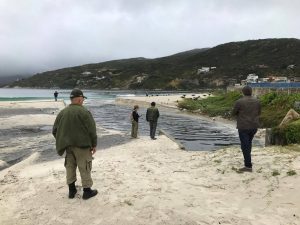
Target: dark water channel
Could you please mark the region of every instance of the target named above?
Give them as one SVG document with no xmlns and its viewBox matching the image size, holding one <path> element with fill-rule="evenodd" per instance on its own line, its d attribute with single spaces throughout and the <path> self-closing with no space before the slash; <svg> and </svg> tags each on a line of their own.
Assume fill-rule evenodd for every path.
<svg viewBox="0 0 300 225">
<path fill-rule="evenodd" d="M 194 151 L 203 150 L 215 150 L 227 146 L 239 144 L 239 139 L 237 134 L 237 130 L 228 126 L 218 124 L 212 121 L 206 121 L 196 116 L 186 115 L 174 109 L 160 108 L 160 113 L 161 115 L 158 122 L 158 129 L 163 129 L 174 138 L 184 145 L 185 149 Z M 103 101 L 93 101 L 93 105 L 88 105 L 94 116 L 97 123 L 104 127 L 104 128 L 117 130 L 130 133 L 131 125 L 129 118 L 131 107 L 116 105 L 113 103 L 103 103 Z M 142 115 L 139 122 L 139 135 L 149 135 L 149 126 L 145 119 L 146 109 L 141 107 L 138 113 Z M 259 145 L 258 141 L 254 139 L 254 145 Z"/>
</svg>

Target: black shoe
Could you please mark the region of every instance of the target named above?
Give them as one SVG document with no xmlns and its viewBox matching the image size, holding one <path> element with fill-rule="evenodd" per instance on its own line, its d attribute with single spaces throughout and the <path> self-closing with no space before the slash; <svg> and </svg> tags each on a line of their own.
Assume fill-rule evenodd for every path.
<svg viewBox="0 0 300 225">
<path fill-rule="evenodd" d="M 153 137 L 155 138 L 151 138 L 152 140 L 156 140 L 158 138 Z"/>
<path fill-rule="evenodd" d="M 252 172 L 252 168 L 248 167 L 244 167 L 242 168 L 241 168 L 237 171 L 242 172 Z"/>
<path fill-rule="evenodd" d="M 74 182 L 70 184 L 69 185 L 69 198 L 72 199 L 74 198 L 77 192 L 77 190 L 75 186 L 75 182 Z"/>
<path fill-rule="evenodd" d="M 98 193 L 98 192 L 95 188 L 95 190 L 90 189 L 92 188 L 84 188 L 84 192 L 82 197 L 85 201 L 86 200 L 97 195 Z"/>
<path fill-rule="evenodd" d="M 69 191 L 69 199 L 73 199 L 75 196 L 77 192 L 77 190 L 73 190 L 75 191 Z"/>
</svg>

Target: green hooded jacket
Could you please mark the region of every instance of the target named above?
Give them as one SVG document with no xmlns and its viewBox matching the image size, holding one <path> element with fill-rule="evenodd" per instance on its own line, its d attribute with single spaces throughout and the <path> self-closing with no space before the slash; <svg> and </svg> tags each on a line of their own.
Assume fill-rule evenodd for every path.
<svg viewBox="0 0 300 225">
<path fill-rule="evenodd" d="M 59 155 L 63 155 L 67 147 L 71 146 L 76 147 L 82 148 L 95 147 L 97 146 L 97 140 L 96 125 L 92 115 L 86 108 L 80 105 L 71 104 L 61 111 L 56 118 L 53 128 L 52 133 L 56 140 L 56 150 Z"/>
</svg>

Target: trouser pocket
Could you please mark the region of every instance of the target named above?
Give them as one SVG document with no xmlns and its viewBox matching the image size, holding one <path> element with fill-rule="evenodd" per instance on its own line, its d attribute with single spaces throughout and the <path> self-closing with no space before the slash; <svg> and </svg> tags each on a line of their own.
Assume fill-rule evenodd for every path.
<svg viewBox="0 0 300 225">
<path fill-rule="evenodd" d="M 90 172 L 92 169 L 92 160 L 87 160 L 86 163 L 86 170 Z"/>
</svg>

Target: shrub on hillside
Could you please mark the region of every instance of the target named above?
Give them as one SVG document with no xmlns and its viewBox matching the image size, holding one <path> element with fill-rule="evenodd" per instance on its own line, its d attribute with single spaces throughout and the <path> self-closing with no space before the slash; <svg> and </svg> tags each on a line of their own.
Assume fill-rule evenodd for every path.
<svg viewBox="0 0 300 225">
<path fill-rule="evenodd" d="M 278 126 L 288 111 L 292 108 L 294 108 L 295 101 L 300 101 L 300 93 L 285 94 L 281 93 L 272 92 L 267 94 L 266 94 L 259 97 L 262 107 L 262 112 L 260 117 L 261 127 L 269 127 L 269 128 Z M 209 97 L 205 99 L 196 100 L 190 99 L 185 99 L 178 103 L 178 107 L 191 111 L 200 110 L 201 112 L 210 116 L 221 116 L 225 118 L 231 118 L 231 112 L 235 102 L 243 95 L 239 92 L 229 92 L 227 93 L 218 93 L 213 97 Z M 300 113 L 300 109 L 294 109 L 299 113 Z"/>
<path fill-rule="evenodd" d="M 262 127 L 274 127 L 278 126 L 289 110 L 294 107 L 295 102 L 300 100 L 300 94 L 298 93 L 289 94 L 279 93 L 272 92 L 261 96 L 260 99 L 262 106 L 262 111 L 260 119 Z M 295 109 L 299 114 L 300 110 L 299 109 Z"/>
<path fill-rule="evenodd" d="M 221 116 L 225 118 L 229 118 L 231 113 L 234 102 L 240 98 L 242 96 L 240 92 L 230 92 L 223 94 L 198 100 L 190 99 L 185 99 L 182 101 L 178 102 L 178 107 L 181 108 L 186 109 L 190 111 L 199 110 L 203 113 L 213 117 L 216 116 Z"/>
</svg>

